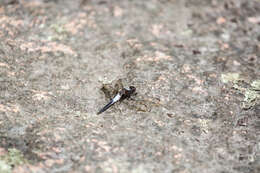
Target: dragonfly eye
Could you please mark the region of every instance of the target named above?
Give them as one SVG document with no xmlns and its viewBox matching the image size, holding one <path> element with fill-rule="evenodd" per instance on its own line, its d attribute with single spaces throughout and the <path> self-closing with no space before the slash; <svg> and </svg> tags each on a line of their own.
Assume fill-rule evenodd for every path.
<svg viewBox="0 0 260 173">
<path fill-rule="evenodd" d="M 131 91 L 135 92 L 136 90 L 137 89 L 133 86 L 131 86 L 129 87 Z"/>
</svg>

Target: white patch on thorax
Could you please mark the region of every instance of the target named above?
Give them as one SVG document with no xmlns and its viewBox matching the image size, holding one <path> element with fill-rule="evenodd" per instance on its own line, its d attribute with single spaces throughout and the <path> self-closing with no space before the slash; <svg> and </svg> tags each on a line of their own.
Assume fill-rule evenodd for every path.
<svg viewBox="0 0 260 173">
<path fill-rule="evenodd" d="M 113 98 L 113 101 L 114 103 L 120 100 L 121 96 L 119 93 Z"/>
</svg>

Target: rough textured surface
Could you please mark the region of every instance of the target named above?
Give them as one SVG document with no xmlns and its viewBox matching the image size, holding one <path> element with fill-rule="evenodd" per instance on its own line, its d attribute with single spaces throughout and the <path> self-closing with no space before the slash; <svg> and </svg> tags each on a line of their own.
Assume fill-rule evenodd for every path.
<svg viewBox="0 0 260 173">
<path fill-rule="evenodd" d="M 152 172 L 201 173 L 260 173 L 260 107 L 259 103 L 260 93 L 260 0 L 151 0 L 147 1 L 135 0 L 73 0 L 37 0 L 11 1 L 2 0 L 0 6 L 0 172 L 40 172 L 119 172 L 148 173 Z M 96 112 L 108 101 L 101 89 L 105 85 L 109 85 L 120 79 L 127 85 L 135 85 L 139 94 L 131 100 L 126 100 L 97 116 Z"/>
</svg>

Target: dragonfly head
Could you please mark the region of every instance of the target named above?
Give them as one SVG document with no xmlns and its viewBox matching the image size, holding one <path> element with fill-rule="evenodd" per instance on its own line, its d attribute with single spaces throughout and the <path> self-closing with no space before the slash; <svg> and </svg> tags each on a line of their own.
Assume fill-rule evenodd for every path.
<svg viewBox="0 0 260 173">
<path fill-rule="evenodd" d="M 137 89 L 133 86 L 128 87 L 130 88 L 131 93 L 134 93 L 136 90 Z"/>
</svg>

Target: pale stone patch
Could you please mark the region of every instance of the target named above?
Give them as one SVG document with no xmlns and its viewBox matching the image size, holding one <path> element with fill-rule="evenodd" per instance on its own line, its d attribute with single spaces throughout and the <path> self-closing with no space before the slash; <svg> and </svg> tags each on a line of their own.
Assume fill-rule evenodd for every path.
<svg viewBox="0 0 260 173">
<path fill-rule="evenodd" d="M 57 147 L 52 147 L 52 150 L 56 153 L 61 153 L 61 149 Z"/>
<path fill-rule="evenodd" d="M 183 155 L 181 154 L 183 151 L 183 149 L 174 145 L 169 148 L 171 152 L 172 151 L 175 152 L 171 154 L 174 154 L 173 157 L 175 159 L 176 163 L 180 163 L 180 162 L 183 157 Z"/>
<path fill-rule="evenodd" d="M 221 24 L 222 24 L 226 23 L 226 19 L 223 17 L 219 17 L 216 22 L 216 23 L 220 25 Z"/>
<path fill-rule="evenodd" d="M 194 92 L 201 93 L 202 94 L 206 94 L 207 92 L 200 86 L 195 86 L 197 87 L 193 87 L 192 90 Z"/>
<path fill-rule="evenodd" d="M 236 66 L 240 66 L 241 64 L 241 63 L 235 60 L 234 59 L 233 64 Z"/>
<path fill-rule="evenodd" d="M 115 6 L 113 12 L 114 16 L 117 17 L 121 17 L 123 14 L 123 9 L 117 6 Z"/>
<path fill-rule="evenodd" d="M 117 31 L 114 33 L 118 36 L 122 37 L 126 35 L 126 33 L 122 31 Z"/>
<path fill-rule="evenodd" d="M 43 91 L 34 91 L 35 94 L 32 96 L 32 99 L 35 101 L 45 100 L 49 100 L 50 98 L 48 95 L 52 94 L 51 93 Z"/>
<path fill-rule="evenodd" d="M 143 46 L 142 45 L 138 39 L 134 38 L 135 39 L 128 39 L 127 42 L 129 45 L 130 46 L 134 48 L 139 49 Z"/>
<path fill-rule="evenodd" d="M 42 47 L 39 42 L 39 44 L 38 44 L 34 42 L 22 42 L 20 45 L 20 49 L 29 53 L 33 52 L 40 51 L 43 53 L 52 52 L 63 52 L 65 54 L 77 55 L 77 53 L 71 49 L 72 48 L 63 44 L 61 44 L 54 42 L 43 42 L 44 44 Z"/>
<path fill-rule="evenodd" d="M 64 27 L 66 31 L 72 33 L 70 34 L 75 34 L 79 33 L 79 31 L 83 29 L 86 25 L 91 28 L 97 28 L 97 26 L 94 20 L 94 18 L 95 12 L 90 12 L 89 14 L 82 12 L 76 15 L 78 16 L 74 17 L 78 20 L 71 20 L 67 23 L 64 26 Z"/>
<path fill-rule="evenodd" d="M 157 62 L 163 60 L 170 60 L 171 58 L 171 56 L 167 55 L 162 52 L 158 51 L 156 51 L 155 54 L 155 56 L 151 56 L 145 55 L 142 57 L 137 58 L 136 60 L 137 62 L 144 61 L 150 61 Z"/>
<path fill-rule="evenodd" d="M 190 65 L 186 64 L 184 64 L 181 71 L 183 73 L 187 73 L 191 72 L 191 68 Z"/>
<path fill-rule="evenodd" d="M 49 167 L 53 166 L 53 165 L 55 162 L 55 160 L 51 159 L 49 159 L 45 161 L 45 165 Z"/>
<path fill-rule="evenodd" d="M 5 11 L 3 6 L 1 6 L 0 8 L 0 12 L 2 15 Z"/>
<path fill-rule="evenodd" d="M 9 71 L 8 73 L 7 71 L 8 76 L 15 76 L 15 72 L 13 72 Z"/>
<path fill-rule="evenodd" d="M 171 56 L 165 54 L 165 53 L 158 51 L 155 52 L 156 58 L 155 56 L 155 61 L 163 60 L 167 60 L 171 59 Z"/>
<path fill-rule="evenodd" d="M 55 160 L 56 163 L 60 165 L 64 164 L 64 159 L 59 159 Z"/>
<path fill-rule="evenodd" d="M 161 30 L 163 29 L 163 25 L 161 24 L 157 24 L 153 25 L 151 30 L 152 34 L 156 36 L 157 37 L 159 37 L 161 34 Z"/>
<path fill-rule="evenodd" d="M 5 63 L 0 62 L 0 67 L 3 67 L 10 68 L 9 65 L 8 65 Z"/>
<path fill-rule="evenodd" d="M 42 168 L 43 170 L 43 165 L 44 164 L 40 163 L 36 165 L 29 165 L 29 169 L 33 172 L 43 172 Z"/>
<path fill-rule="evenodd" d="M 255 16 L 257 17 L 248 17 L 248 21 L 251 23 L 258 24 L 256 23 L 260 23 L 260 16 Z"/>
<path fill-rule="evenodd" d="M 198 121 L 200 125 L 200 126 L 203 130 L 204 132 L 208 133 L 209 131 L 209 120 L 205 119 L 198 119 Z"/>
<path fill-rule="evenodd" d="M 7 151 L 3 148 L 0 147 L 0 156 L 5 156 L 3 155 L 7 154 Z"/>
<path fill-rule="evenodd" d="M 19 3 L 22 3 L 24 7 L 29 8 L 43 7 L 41 6 L 45 4 L 41 1 L 28 1 L 30 2 L 26 1 L 22 1 Z"/>
<path fill-rule="evenodd" d="M 20 107 L 19 109 L 18 105 L 12 104 L 6 105 L 0 104 L 0 112 L 8 112 L 6 111 L 11 112 L 12 112 L 16 113 L 20 111 Z"/>
<path fill-rule="evenodd" d="M 160 75 L 158 79 L 160 81 L 167 81 L 167 79 L 164 75 Z"/>
<path fill-rule="evenodd" d="M 91 171 L 91 167 L 88 165 L 87 164 L 84 168 L 86 172 L 90 172 Z"/>
<path fill-rule="evenodd" d="M 1 24 L 0 26 L 4 28 L 5 26 L 6 28 L 6 24 L 11 25 L 15 27 L 19 27 L 24 25 L 24 24 L 23 20 L 16 19 L 13 17 L 9 17 L 4 15 L 0 17 L 0 24 Z"/>
<path fill-rule="evenodd" d="M 223 74 L 221 75 L 221 79 L 223 83 L 227 83 L 230 82 L 235 83 L 240 80 L 241 80 L 240 77 L 239 73 L 226 73 L 228 74 Z"/>
<path fill-rule="evenodd" d="M 203 84 L 203 80 L 202 80 L 197 77 L 193 75 L 190 74 L 186 76 L 190 79 L 192 79 L 197 83 L 195 84 L 202 85 Z"/>
</svg>

